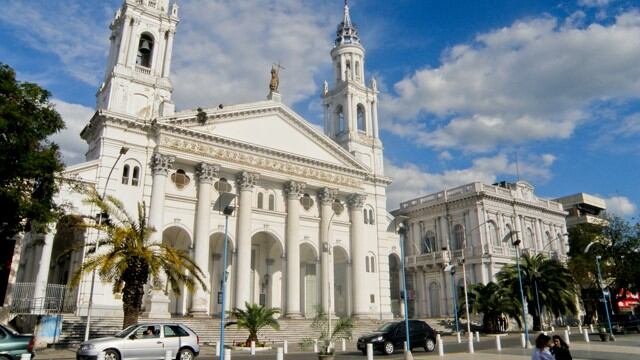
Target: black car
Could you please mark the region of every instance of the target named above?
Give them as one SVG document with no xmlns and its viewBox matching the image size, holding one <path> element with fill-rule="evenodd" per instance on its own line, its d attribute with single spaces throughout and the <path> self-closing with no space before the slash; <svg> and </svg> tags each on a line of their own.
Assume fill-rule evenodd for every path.
<svg viewBox="0 0 640 360">
<path fill-rule="evenodd" d="M 403 349 L 406 340 L 405 331 L 405 321 L 387 322 L 373 332 L 362 336 L 358 338 L 357 347 L 366 356 L 367 344 L 371 342 L 374 351 L 379 351 L 389 355 L 399 349 Z M 418 320 L 409 320 L 410 349 L 422 347 L 428 352 L 434 351 L 436 344 L 436 332 L 426 322 Z"/>
<path fill-rule="evenodd" d="M 610 319 L 612 327 L 613 332 L 616 333 L 624 334 L 628 331 L 632 331 L 640 333 L 640 318 L 633 314 L 628 313 L 626 314 L 620 314 L 612 315 Z M 605 319 L 602 328 L 608 326 Z"/>
</svg>

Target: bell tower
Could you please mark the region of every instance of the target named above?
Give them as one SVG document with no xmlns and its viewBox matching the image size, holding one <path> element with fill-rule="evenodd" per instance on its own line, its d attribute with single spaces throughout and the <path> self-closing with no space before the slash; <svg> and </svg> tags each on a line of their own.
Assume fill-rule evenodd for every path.
<svg viewBox="0 0 640 360">
<path fill-rule="evenodd" d="M 160 116 L 165 116 L 174 113 L 175 107 L 171 100 L 172 86 L 169 77 L 173 42 L 178 22 L 178 4 L 169 5 L 169 0 L 125 0 L 121 8 L 117 10 L 111 25 L 110 48 L 104 80 L 97 93 L 97 108 L 135 117 L 141 120 L 147 120 Z"/>
<path fill-rule="evenodd" d="M 330 52 L 333 64 L 333 87 L 329 89 L 329 83 L 325 81 L 322 95 L 324 110 L 324 132 L 368 167 L 376 174 L 383 175 L 383 150 L 379 135 L 377 112 L 377 88 L 375 79 L 371 79 L 369 86 L 366 85 L 364 68 L 365 50 L 361 44 L 356 26 L 351 22 L 348 1 L 345 0 L 343 18 L 342 22 L 338 25 L 334 47 Z"/>
</svg>

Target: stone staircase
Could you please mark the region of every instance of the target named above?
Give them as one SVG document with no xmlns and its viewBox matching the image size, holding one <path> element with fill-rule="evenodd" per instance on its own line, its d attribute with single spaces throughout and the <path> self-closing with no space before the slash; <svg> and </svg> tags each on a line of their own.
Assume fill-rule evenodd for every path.
<svg viewBox="0 0 640 360">
<path fill-rule="evenodd" d="M 275 330 L 269 327 L 262 329 L 258 335 L 259 339 L 267 343 L 280 344 L 286 339 L 292 344 L 297 343 L 306 338 L 313 339 L 318 337 L 310 327 L 312 320 L 305 320 L 279 319 L 280 330 Z M 201 344 L 213 344 L 219 340 L 220 319 L 213 318 L 175 317 L 170 319 L 140 318 L 139 322 L 172 322 L 184 324 L 198 334 Z M 73 347 L 83 341 L 86 323 L 86 317 L 80 317 L 73 315 L 64 315 L 61 334 L 57 340 L 55 346 L 66 347 Z M 111 336 L 122 329 L 123 317 L 93 317 L 90 335 L 91 339 L 99 337 Z M 361 319 L 354 321 L 353 340 L 357 339 L 362 334 L 370 332 L 388 320 Z M 230 344 L 244 341 L 248 335 L 247 331 L 233 325 L 225 328 L 225 343 Z M 446 333 L 451 331 L 446 325 L 450 319 L 425 319 L 435 330 Z"/>
</svg>

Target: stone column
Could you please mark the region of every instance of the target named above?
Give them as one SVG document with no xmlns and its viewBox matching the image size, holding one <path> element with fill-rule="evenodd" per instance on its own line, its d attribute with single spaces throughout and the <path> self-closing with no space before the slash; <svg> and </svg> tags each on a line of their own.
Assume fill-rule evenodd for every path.
<svg viewBox="0 0 640 360">
<path fill-rule="evenodd" d="M 125 65 L 127 60 L 126 58 L 131 40 L 132 26 L 130 23 L 132 18 L 128 16 L 122 20 L 126 23 L 123 27 L 123 32 L 121 35 L 121 43 L 117 45 L 119 46 L 117 58 L 115 63 Z"/>
<path fill-rule="evenodd" d="M 239 203 L 236 235 L 237 239 L 237 246 L 236 279 L 235 285 L 236 289 L 235 308 L 245 309 L 245 302 L 251 302 L 250 297 L 251 291 L 250 287 L 251 281 L 251 231 L 252 195 L 255 184 L 259 177 L 258 174 L 243 171 L 237 175 L 236 182 L 239 188 Z"/>
<path fill-rule="evenodd" d="M 126 65 L 128 67 L 134 66 L 136 63 L 137 53 L 139 42 L 139 35 L 138 30 L 140 26 L 140 19 L 133 19 L 133 25 L 131 29 L 130 36 L 130 40 L 128 46 L 128 51 L 127 55 L 128 57 Z"/>
<path fill-rule="evenodd" d="M 153 153 L 151 160 L 151 166 L 153 177 L 150 203 L 149 208 L 149 218 L 148 222 L 149 226 L 155 228 L 156 231 L 151 234 L 150 237 L 151 242 L 161 243 L 162 239 L 162 230 L 164 223 L 163 217 L 164 213 L 165 186 L 168 173 L 173 167 L 175 160 L 174 156 L 163 155 L 159 153 Z"/>
<path fill-rule="evenodd" d="M 330 189 L 325 187 L 317 193 L 320 205 L 319 245 L 321 268 L 321 297 L 322 301 L 321 305 L 324 311 L 328 313 L 327 307 L 330 300 L 330 288 L 329 286 L 331 269 L 331 265 L 329 257 L 330 248 L 329 237 L 329 230 L 331 218 L 333 213 L 332 206 L 337 194 L 337 189 Z"/>
<path fill-rule="evenodd" d="M 286 240 L 286 308 L 285 315 L 290 318 L 302 318 L 300 306 L 300 250 L 299 245 L 300 237 L 299 233 L 300 209 L 300 205 L 299 198 L 306 185 L 295 181 L 288 181 L 284 186 L 284 191 L 287 199 Z"/>
<path fill-rule="evenodd" d="M 441 232 L 442 240 L 441 248 L 446 248 L 450 250 L 449 231 L 449 226 L 447 220 L 445 216 L 441 216 L 440 218 L 439 216 L 440 224 L 440 228 Z"/>
<path fill-rule="evenodd" d="M 208 267 L 210 250 L 209 247 L 210 243 L 209 238 L 211 207 L 211 187 L 214 179 L 218 177 L 220 168 L 218 165 L 213 165 L 205 163 L 200 163 L 196 168 L 196 174 L 198 181 L 198 190 L 195 229 L 195 244 L 194 259 L 196 263 L 204 273 L 203 281 L 211 286 L 210 277 L 208 273 Z M 190 313 L 196 316 L 203 316 L 208 313 L 209 303 L 209 293 L 199 286 L 197 286 L 194 292 L 191 293 L 192 299 Z"/>
<path fill-rule="evenodd" d="M 49 275 L 51 257 L 55 232 L 55 228 L 49 228 L 47 233 L 44 237 L 44 241 L 41 247 L 41 254 L 40 258 L 34 286 L 34 293 L 33 298 L 35 309 L 31 309 L 36 313 L 41 313 L 45 298 L 46 298 L 46 293 Z"/>
<path fill-rule="evenodd" d="M 164 63 L 162 75 L 164 77 L 169 77 L 170 75 L 170 70 L 172 57 L 172 53 L 173 43 L 175 35 L 175 30 L 168 30 L 169 35 L 168 36 L 164 58 Z"/>
<path fill-rule="evenodd" d="M 352 282 L 353 316 L 365 317 L 369 314 L 368 303 L 368 285 L 366 279 L 366 264 L 365 262 L 367 253 L 364 236 L 363 208 L 365 196 L 358 194 L 352 194 L 347 198 L 347 203 L 349 210 L 351 223 L 350 226 L 350 236 L 351 240 L 350 251 L 350 256 L 352 264 Z"/>
</svg>

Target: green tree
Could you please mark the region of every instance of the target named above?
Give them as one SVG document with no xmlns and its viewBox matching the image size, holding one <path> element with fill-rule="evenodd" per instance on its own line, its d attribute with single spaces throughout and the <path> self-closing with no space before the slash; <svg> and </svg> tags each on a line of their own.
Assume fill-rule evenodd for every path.
<svg viewBox="0 0 640 360">
<path fill-rule="evenodd" d="M 310 327 L 319 334 L 317 339 L 320 346 L 318 350 L 320 355 L 326 355 L 333 354 L 334 349 L 332 346 L 336 340 L 342 339 L 346 339 L 348 340 L 352 338 L 352 331 L 354 326 L 352 318 L 341 318 L 334 320 L 332 328 L 329 327 L 329 319 L 327 315 L 321 307 L 317 307 L 316 310 L 316 314 Z"/>
<path fill-rule="evenodd" d="M 577 292 L 574 284 L 574 280 L 568 268 L 559 260 L 546 258 L 543 254 L 532 256 L 525 254 L 521 258 L 520 265 L 524 295 L 526 299 L 528 312 L 533 318 L 533 327 L 535 331 L 541 329 L 541 314 L 550 313 L 556 316 L 571 314 L 577 315 L 576 296 Z M 510 289 L 519 298 L 519 283 L 516 265 L 506 265 L 496 276 L 501 285 Z"/>
<path fill-rule="evenodd" d="M 64 128 L 64 122 L 50 101 L 50 92 L 32 83 L 16 81 L 14 69 L 0 62 L 0 205 L 0 240 L 10 239 L 18 233 L 31 230 L 33 226 L 40 226 L 34 230 L 42 232 L 47 224 L 54 220 L 57 214 L 57 209 L 52 199 L 57 190 L 55 174 L 62 170 L 63 166 L 57 145 L 47 140 L 49 136 Z M 3 240 L 3 251 L 5 245 Z"/>
<path fill-rule="evenodd" d="M 514 319 L 520 326 L 522 321 L 521 316 L 521 304 L 518 297 L 513 292 L 511 288 L 504 287 L 492 281 L 485 285 L 481 283 L 470 286 L 468 291 L 469 307 L 470 313 L 476 314 L 480 313 L 483 314 L 483 329 L 488 333 L 498 333 L 500 329 L 499 323 L 502 316 L 508 316 Z M 465 314 L 464 294 L 460 298 L 461 307 L 458 314 Z"/>
<path fill-rule="evenodd" d="M 245 302 L 246 310 L 235 308 L 231 311 L 226 311 L 229 315 L 235 318 L 235 321 L 232 321 L 225 324 L 225 327 L 236 324 L 238 328 L 244 328 L 250 333 L 245 343 L 246 347 L 250 345 L 251 341 L 258 343 L 258 335 L 259 330 L 267 326 L 269 326 L 277 330 L 280 329 L 278 320 L 273 316 L 280 313 L 280 309 L 276 308 L 267 308 L 258 304 L 252 304 Z"/>
<path fill-rule="evenodd" d="M 174 293 L 180 294 L 182 283 L 188 290 L 193 291 L 198 282 L 206 290 L 202 271 L 185 251 L 160 243 L 154 243 L 149 240 L 150 236 L 155 230 L 147 225 L 147 218 L 144 204 L 139 204 L 137 219 L 130 215 L 125 209 L 121 201 L 109 195 L 103 200 L 95 191 L 91 191 L 85 202 L 96 206 L 104 213 L 108 214 L 110 220 L 87 225 L 105 234 L 100 240 L 96 250 L 96 243 L 88 244 L 88 256 L 72 278 L 71 285 L 74 286 L 78 284 L 83 274 L 95 270 L 104 281 L 113 282 L 113 293 L 122 293 L 123 297 L 124 327 L 137 323 L 142 304 L 145 285 L 152 279 L 155 287 L 163 287 L 159 282 L 161 274 L 164 274 Z"/>
</svg>

